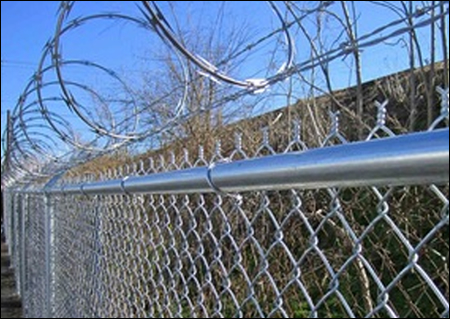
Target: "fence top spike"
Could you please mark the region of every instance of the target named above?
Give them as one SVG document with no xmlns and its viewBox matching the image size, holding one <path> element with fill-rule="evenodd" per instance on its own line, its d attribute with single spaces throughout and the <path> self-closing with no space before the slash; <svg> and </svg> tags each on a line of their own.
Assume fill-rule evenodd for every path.
<svg viewBox="0 0 450 319">
<path fill-rule="evenodd" d="M 204 160 L 205 156 L 205 150 L 203 145 L 200 145 L 198 149 L 198 157 L 200 160 Z"/>
<path fill-rule="evenodd" d="M 270 129 L 269 127 L 265 127 L 262 129 L 263 139 L 263 144 L 265 145 L 269 145 L 270 143 Z"/>
<path fill-rule="evenodd" d="M 123 167 L 118 167 L 115 171 L 114 173 L 116 178 L 120 178 L 123 177 Z"/>
<path fill-rule="evenodd" d="M 242 133 L 235 133 L 235 144 L 236 150 L 241 151 L 243 148 L 243 137 Z"/>
<path fill-rule="evenodd" d="M 302 126 L 301 120 L 295 120 L 293 123 L 293 140 L 296 141 L 301 141 L 301 124 Z"/>
<path fill-rule="evenodd" d="M 132 164 L 133 170 L 133 174 L 137 174 L 139 169 L 138 168 L 139 166 L 137 162 L 135 162 Z"/>
<path fill-rule="evenodd" d="M 216 143 L 215 150 L 215 154 L 216 156 L 220 156 L 222 153 L 222 142 L 221 140 L 217 140 Z"/>
<path fill-rule="evenodd" d="M 153 169 L 154 167 L 154 159 L 155 158 L 152 157 L 148 158 L 148 162 L 150 169 Z"/>
<path fill-rule="evenodd" d="M 449 88 L 445 89 L 441 88 L 442 87 L 437 87 L 437 90 L 438 92 L 441 96 L 441 115 L 446 116 L 448 116 L 449 112 Z"/>
<path fill-rule="evenodd" d="M 186 148 L 183 149 L 184 160 L 187 164 L 189 162 L 190 158 L 190 153 L 188 149 Z"/>
<path fill-rule="evenodd" d="M 139 162 L 139 173 L 141 174 L 145 174 L 145 164 L 143 159 L 140 159 Z"/>
<path fill-rule="evenodd" d="M 334 134 L 335 134 L 339 133 L 340 129 L 340 120 L 341 112 L 339 111 L 336 112 L 330 111 L 330 114 L 329 112 L 332 122 L 331 129 L 331 133 Z"/>
<path fill-rule="evenodd" d="M 384 127 L 386 124 L 386 120 L 388 112 L 387 109 L 389 102 L 388 100 L 387 100 L 382 103 L 381 103 L 378 101 L 375 102 L 375 106 L 377 107 L 377 126 L 382 127 Z"/>
</svg>

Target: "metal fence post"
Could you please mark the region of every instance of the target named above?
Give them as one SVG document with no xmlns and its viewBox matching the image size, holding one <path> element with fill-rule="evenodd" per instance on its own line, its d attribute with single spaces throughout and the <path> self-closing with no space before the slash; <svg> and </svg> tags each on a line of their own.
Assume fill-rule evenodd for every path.
<svg viewBox="0 0 450 319">
<path fill-rule="evenodd" d="M 21 284 L 19 288 L 19 293 L 24 303 L 26 302 L 26 281 L 27 283 L 26 275 L 27 277 L 26 270 L 27 256 L 26 252 L 27 246 L 26 244 L 27 232 L 26 222 L 29 209 L 29 194 L 25 194 L 23 200 L 24 202 L 22 207 L 21 216 L 21 232 L 20 263 L 20 282 Z"/>
<path fill-rule="evenodd" d="M 5 199 L 4 207 L 5 211 L 4 212 L 4 226 L 5 238 L 6 242 L 8 245 L 8 251 L 10 254 L 11 236 L 11 212 L 12 214 L 11 205 L 12 197 L 10 192 L 9 191 L 5 193 L 4 201 Z"/>
<path fill-rule="evenodd" d="M 53 281 L 53 273 L 52 271 L 53 267 L 52 263 L 53 247 L 53 209 L 50 195 L 44 192 L 45 212 L 45 273 L 46 277 L 45 286 L 45 312 L 46 310 L 45 318 L 52 318 L 53 316 L 52 305 L 53 301 L 52 294 L 53 289 L 52 285 Z"/>
<path fill-rule="evenodd" d="M 54 289 L 54 277 L 55 271 L 54 254 L 55 244 L 54 229 L 55 225 L 54 206 L 55 200 L 52 201 L 52 195 L 47 191 L 50 189 L 56 185 L 56 184 L 65 173 L 58 174 L 50 180 L 43 189 L 44 202 L 45 208 L 45 260 L 46 283 L 45 292 L 45 298 L 46 306 L 45 304 L 46 318 L 53 318 L 54 314 L 54 304 L 55 300 Z"/>
<path fill-rule="evenodd" d="M 15 222 L 16 216 L 16 208 L 17 194 L 13 194 L 10 206 L 11 206 L 11 221 L 10 219 L 11 225 L 10 224 L 11 230 L 11 235 L 9 247 L 9 254 L 11 257 L 11 269 L 14 265 L 13 264 L 14 259 L 15 247 L 15 238 L 16 240 L 15 231 L 15 226 L 16 220 Z"/>
<path fill-rule="evenodd" d="M 13 192 L 10 196 L 9 209 L 9 230 L 8 228 L 9 234 L 9 240 L 8 244 L 9 256 L 13 256 L 14 235 L 14 226 L 15 202 L 15 198 L 16 196 Z"/>
<path fill-rule="evenodd" d="M 22 194 L 17 194 L 14 199 L 14 206 L 13 221 L 13 248 L 11 256 L 11 267 L 14 269 L 16 284 L 17 287 L 21 287 L 20 276 L 19 278 L 20 272 L 19 260 L 20 254 L 20 232 L 21 230 L 19 216 L 19 211 L 21 210 L 22 202 L 21 203 L 22 198 Z"/>
</svg>

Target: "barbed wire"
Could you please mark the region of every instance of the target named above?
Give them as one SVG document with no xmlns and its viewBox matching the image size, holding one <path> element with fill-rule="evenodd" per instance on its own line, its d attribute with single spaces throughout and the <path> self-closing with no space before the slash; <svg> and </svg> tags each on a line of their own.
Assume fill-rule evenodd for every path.
<svg viewBox="0 0 450 319">
<path fill-rule="evenodd" d="M 73 18 L 76 1 L 62 1 L 60 6 L 53 36 L 45 45 L 35 73 L 28 82 L 14 109 L 11 122 L 5 130 L 2 146 L 8 157 L 8 171 L 2 174 L 2 184 L 11 184 L 44 178 L 78 165 L 87 159 L 92 159 L 147 140 L 182 126 L 197 116 L 225 108 L 232 103 L 237 104 L 247 98 L 258 104 L 258 95 L 268 98 L 277 96 L 276 86 L 284 84 L 287 79 L 302 81 L 304 73 L 346 58 L 365 49 L 383 45 L 386 41 L 408 35 L 413 31 L 431 26 L 447 18 L 449 14 L 448 1 L 438 1 L 405 13 L 369 32 L 356 37 L 354 41 L 338 38 L 327 51 L 319 51 L 309 47 L 317 40 L 310 37 L 306 47 L 296 37 L 308 31 L 304 24 L 324 16 L 339 20 L 340 12 L 335 1 L 321 1 L 306 5 L 302 8 L 296 1 L 261 1 L 272 11 L 274 20 L 278 25 L 265 34 L 259 35 L 255 41 L 243 45 L 233 52 L 228 52 L 215 63 L 202 57 L 201 53 L 188 46 L 189 41 L 183 38 L 183 34 L 175 30 L 161 4 L 154 1 L 139 1 L 139 10 L 134 14 L 112 13 L 95 13 Z M 62 48 L 70 36 L 82 28 L 88 28 L 100 21 L 117 21 L 145 31 L 169 50 L 173 62 L 172 69 L 180 74 L 178 82 L 157 96 L 141 98 L 140 87 L 134 87 L 112 68 L 87 59 L 73 58 Z M 251 79 L 221 71 L 227 66 L 245 69 L 245 63 L 238 60 L 248 54 L 256 51 L 269 43 L 276 46 L 270 60 L 273 65 L 261 66 L 269 76 Z M 118 84 L 117 97 L 112 99 L 102 90 L 82 79 L 72 79 L 69 75 L 68 68 L 82 68 L 86 74 L 99 74 L 109 82 Z M 205 106 L 191 108 L 193 86 L 208 79 L 216 88 L 217 95 Z M 283 52 L 284 61 L 275 67 L 274 55 Z M 73 116 L 73 122 L 60 114 L 62 107 Z M 388 10 L 392 9 L 374 1 L 373 4 Z M 83 104 L 84 96 L 90 97 L 91 101 Z M 302 46 L 305 52 L 296 52 Z M 441 13 L 436 12 L 438 8 L 444 8 Z M 280 37 L 285 39 L 280 43 Z"/>
</svg>

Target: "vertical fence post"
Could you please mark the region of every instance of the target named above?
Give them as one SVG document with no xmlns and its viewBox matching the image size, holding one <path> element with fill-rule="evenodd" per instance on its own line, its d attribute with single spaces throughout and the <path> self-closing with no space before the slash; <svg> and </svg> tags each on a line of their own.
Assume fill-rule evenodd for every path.
<svg viewBox="0 0 450 319">
<path fill-rule="evenodd" d="M 11 197 L 11 201 L 10 205 L 11 209 L 10 220 L 10 228 L 11 234 L 9 246 L 9 254 L 11 257 L 11 267 L 13 267 L 13 262 L 15 239 L 15 230 L 14 232 L 15 226 L 15 205 L 17 194 L 13 193 Z"/>
<path fill-rule="evenodd" d="M 52 201 L 52 195 L 47 191 L 55 186 L 60 179 L 64 176 L 64 172 L 55 176 L 47 183 L 43 189 L 44 203 L 45 207 L 45 267 L 46 276 L 45 299 L 46 304 L 45 309 L 46 313 L 44 318 L 53 318 L 55 314 L 54 308 L 55 304 L 54 286 L 55 282 L 55 262 L 54 258 L 55 254 L 55 236 L 54 232 L 55 228 L 55 210 L 54 206 L 55 200 Z"/>
<path fill-rule="evenodd" d="M 27 246 L 26 240 L 27 236 L 27 229 L 26 224 L 28 213 L 30 208 L 29 203 L 29 194 L 25 194 L 23 200 L 24 202 L 22 206 L 21 215 L 21 245 L 20 252 L 21 256 L 20 261 L 20 282 L 21 284 L 19 288 L 19 293 L 21 297 L 24 304 L 24 306 L 27 301 L 26 293 L 27 277 L 26 279 L 27 273 L 27 256 L 26 252 Z"/>
<path fill-rule="evenodd" d="M 45 279 L 46 277 L 45 286 L 45 318 L 52 318 L 53 316 L 52 306 L 53 300 L 52 295 L 53 287 L 53 268 L 52 264 L 53 252 L 53 208 L 50 195 L 48 193 L 44 193 L 45 213 Z"/>
<path fill-rule="evenodd" d="M 18 284 L 17 288 L 19 296 L 23 297 L 22 296 L 23 278 L 22 265 L 23 261 L 22 257 L 23 241 L 24 234 L 23 229 L 23 212 L 26 207 L 26 200 L 27 194 L 21 194 L 19 200 L 20 204 L 18 208 L 17 217 L 17 229 L 18 233 L 17 238 L 16 263 L 15 267 L 16 273 L 18 280 Z"/>
<path fill-rule="evenodd" d="M 19 213 L 21 201 L 21 196 L 22 195 L 18 194 L 14 196 L 13 209 L 14 209 L 13 214 L 13 245 L 12 243 L 13 248 L 11 256 L 11 266 L 15 269 L 16 279 L 17 286 L 20 287 L 20 282 L 18 282 L 17 270 L 18 262 L 17 257 L 18 259 L 19 243 L 19 236 L 20 236 L 19 232 L 20 230 Z"/>
<path fill-rule="evenodd" d="M 15 212 L 14 207 L 15 197 L 16 195 L 12 192 L 10 195 L 10 201 L 8 206 L 9 210 L 9 239 L 8 246 L 9 254 L 12 259 L 14 240 L 14 216 Z"/>
<path fill-rule="evenodd" d="M 4 201 L 5 199 L 4 206 L 4 226 L 5 238 L 6 242 L 9 248 L 11 244 L 11 221 L 10 223 L 11 217 L 11 202 L 12 198 L 9 189 L 8 191 L 4 193 Z M 9 249 L 8 247 L 9 253 L 10 251 L 10 247 Z"/>
<path fill-rule="evenodd" d="M 13 202 L 13 194 L 9 188 L 8 193 L 8 200 L 7 204 L 3 203 L 2 209 L 4 209 L 3 215 L 5 224 L 4 223 L 5 231 L 5 239 L 8 246 L 8 251 L 10 256 L 12 256 L 13 234 L 12 228 L 13 226 L 12 221 L 14 212 L 12 204 Z M 11 111 L 9 110 L 7 111 L 6 144 L 4 167 L 2 167 L 2 173 L 10 174 L 10 158 L 12 139 L 12 126 Z M 3 199 L 6 200 L 6 198 Z"/>
</svg>

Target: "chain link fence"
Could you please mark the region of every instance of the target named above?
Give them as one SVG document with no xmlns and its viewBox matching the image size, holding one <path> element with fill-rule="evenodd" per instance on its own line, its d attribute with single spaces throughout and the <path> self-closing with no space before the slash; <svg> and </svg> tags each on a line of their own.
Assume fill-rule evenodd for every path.
<svg viewBox="0 0 450 319">
<path fill-rule="evenodd" d="M 429 131 L 446 135 L 446 183 L 437 185 L 402 184 L 401 172 L 395 172 L 376 187 L 342 184 L 343 187 L 325 188 L 319 179 L 316 186 L 292 189 L 288 186 L 252 191 L 251 182 L 243 179 L 229 191 L 214 176 L 215 168 L 239 162 L 251 171 L 255 158 L 283 159 L 275 154 L 311 154 L 301 135 L 301 125 L 296 123 L 281 152 L 280 145 L 273 146 L 269 130 L 264 130 L 258 147 L 251 151 L 246 148 L 246 140 L 238 134 L 233 148 L 225 152 L 220 142 L 210 159 L 202 148 L 197 156 L 184 152 L 166 159 L 143 161 L 100 177 L 98 181 L 61 178 L 46 186 L 6 190 L 6 234 L 10 241 L 26 317 L 90 318 L 247 318 L 398 317 L 449 317 L 449 272 L 448 129 L 438 129 L 448 126 L 448 91 L 441 90 L 442 112 Z M 378 121 L 362 146 L 386 136 L 395 139 L 394 134 L 386 125 L 387 103 L 378 104 Z M 339 117 L 334 113 L 330 132 L 318 150 L 339 150 L 339 144 L 348 144 L 339 127 Z M 147 191 L 128 191 L 126 184 L 134 175 L 147 177 Z M 186 193 L 176 185 L 155 191 L 153 186 L 172 176 L 185 181 Z M 208 173 L 203 178 L 210 190 L 195 192 L 195 171 L 203 168 Z M 339 160 L 335 157 L 326 159 L 321 169 L 326 170 Z M 379 157 L 376 146 L 372 153 L 376 162 L 388 161 Z M 408 150 L 404 149 L 401 160 L 408 161 Z M 426 160 L 418 156 L 413 159 L 419 165 Z M 348 156 L 356 161 L 361 154 L 353 153 Z M 109 180 L 120 180 L 119 187 L 113 186 Z M 369 161 L 364 170 L 369 171 L 373 168 Z M 383 166 L 374 175 L 383 175 Z"/>
<path fill-rule="evenodd" d="M 265 1 L 253 2 L 178 1 L 98 2 L 96 8 L 85 2 L 61 1 L 53 34 L 45 45 L 38 66 L 8 118 L 2 153 L 2 185 L 5 233 L 26 318 L 336 318 L 346 317 L 395 318 L 449 318 L 449 154 L 448 1 L 338 1 Z"/>
</svg>

